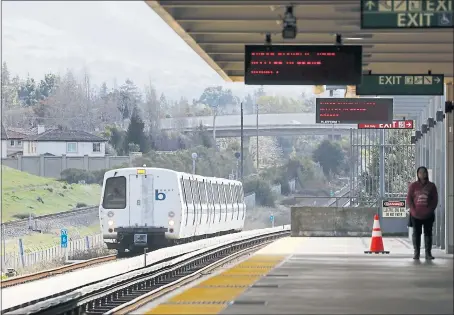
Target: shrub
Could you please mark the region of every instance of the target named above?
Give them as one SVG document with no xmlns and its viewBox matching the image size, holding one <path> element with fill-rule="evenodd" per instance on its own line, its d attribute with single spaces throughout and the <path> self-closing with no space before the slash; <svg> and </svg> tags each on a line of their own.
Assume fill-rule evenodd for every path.
<svg viewBox="0 0 454 315">
<path fill-rule="evenodd" d="M 14 214 L 13 217 L 17 219 L 28 219 L 30 217 L 30 213 L 16 213 L 18 214 Z M 31 214 L 32 217 L 34 217 L 34 214 Z"/>
<path fill-rule="evenodd" d="M 253 177 L 245 178 L 243 182 L 243 186 L 245 194 L 255 192 L 256 201 L 257 205 L 272 207 L 274 207 L 275 203 L 270 184 L 265 180 L 259 177 L 255 176 Z"/>
<path fill-rule="evenodd" d="M 107 170 L 106 169 L 94 171 L 89 171 L 82 169 L 77 169 L 71 168 L 65 170 L 61 172 L 61 178 L 65 181 L 70 184 L 78 183 L 80 181 L 85 181 L 86 184 L 97 184 L 101 185 L 103 180 L 104 175 Z M 63 188 L 66 189 L 66 186 Z"/>
<path fill-rule="evenodd" d="M 78 202 L 76 205 L 76 209 L 77 208 L 87 207 L 87 204 L 82 202 Z"/>
</svg>

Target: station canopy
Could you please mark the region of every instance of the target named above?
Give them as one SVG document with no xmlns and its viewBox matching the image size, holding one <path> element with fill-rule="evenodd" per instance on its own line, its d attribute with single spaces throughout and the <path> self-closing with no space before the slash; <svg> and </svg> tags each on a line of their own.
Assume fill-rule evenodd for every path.
<svg viewBox="0 0 454 315">
<path fill-rule="evenodd" d="M 327 45 L 335 43 L 335 33 L 341 33 L 344 45 L 363 45 L 363 70 L 378 74 L 383 73 L 387 74 L 424 73 L 445 74 L 445 81 L 452 82 L 454 67 L 453 62 L 454 40 L 453 29 L 361 29 L 361 15 L 360 0 L 312 0 L 274 1 L 270 0 L 242 1 L 230 0 L 204 1 L 180 0 L 145 1 L 172 29 L 226 81 L 233 82 L 244 82 L 244 45 L 249 44 L 265 44 L 265 34 L 270 32 L 273 44 L 282 44 Z M 285 6 L 290 4 L 294 6 L 294 15 L 297 20 L 297 37 L 292 40 L 282 38 L 282 22 L 285 11 Z"/>
</svg>

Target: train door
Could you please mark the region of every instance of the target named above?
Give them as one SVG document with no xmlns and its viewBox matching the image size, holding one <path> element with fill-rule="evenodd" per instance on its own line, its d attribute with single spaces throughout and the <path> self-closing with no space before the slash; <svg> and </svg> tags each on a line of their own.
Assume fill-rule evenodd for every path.
<svg viewBox="0 0 454 315">
<path fill-rule="evenodd" d="M 154 226 L 155 222 L 154 221 L 153 178 L 151 175 L 144 175 L 129 175 L 129 203 L 130 225 L 133 226 Z"/>
</svg>

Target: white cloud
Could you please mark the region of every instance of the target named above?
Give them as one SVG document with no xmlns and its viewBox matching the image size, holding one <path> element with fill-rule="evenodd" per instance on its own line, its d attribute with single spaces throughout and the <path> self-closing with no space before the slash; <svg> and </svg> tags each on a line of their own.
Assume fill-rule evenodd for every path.
<svg viewBox="0 0 454 315">
<path fill-rule="evenodd" d="M 140 88 L 149 82 L 149 77 L 158 90 L 167 94 L 169 98 L 177 99 L 184 95 L 189 99 L 198 97 L 205 86 L 221 84 L 234 90 L 240 94 L 254 89 L 254 87 L 246 87 L 242 84 L 225 83 L 183 40 L 142 1 L 20 1 L 2 2 L 2 50 L 3 60 L 7 62 L 12 72 L 24 77 L 28 74 L 38 78 L 49 72 L 63 72 L 69 68 L 79 72 L 88 68 L 94 82 L 98 85 L 105 80 L 110 86 L 115 79 L 119 85 L 127 78 L 132 79 Z M 290 88 L 287 93 L 298 92 L 303 88 Z"/>
</svg>

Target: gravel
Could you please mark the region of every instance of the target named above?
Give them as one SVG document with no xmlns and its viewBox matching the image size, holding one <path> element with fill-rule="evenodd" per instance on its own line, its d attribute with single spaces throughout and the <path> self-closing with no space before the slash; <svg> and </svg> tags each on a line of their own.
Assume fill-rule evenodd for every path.
<svg viewBox="0 0 454 315">
<path fill-rule="evenodd" d="M 87 227 L 99 222 L 98 207 L 93 208 L 79 209 L 57 214 L 53 216 L 47 216 L 32 218 L 31 223 L 33 230 L 40 230 L 44 233 L 52 233 L 53 230 L 70 227 L 79 228 Z M 35 232 L 29 229 L 29 220 L 20 220 L 16 221 L 10 222 L 1 225 L 2 227 L 5 239 L 18 238 L 23 237 L 27 235 L 40 234 L 40 232 Z M 73 233 L 72 237 L 78 237 Z"/>
</svg>

